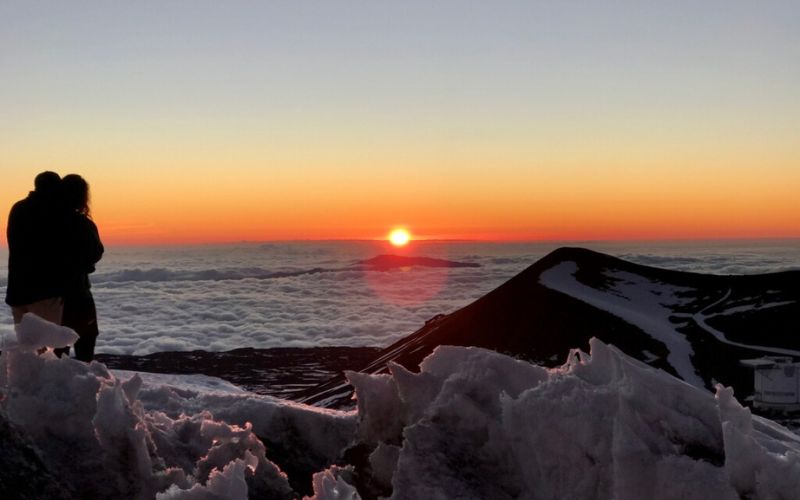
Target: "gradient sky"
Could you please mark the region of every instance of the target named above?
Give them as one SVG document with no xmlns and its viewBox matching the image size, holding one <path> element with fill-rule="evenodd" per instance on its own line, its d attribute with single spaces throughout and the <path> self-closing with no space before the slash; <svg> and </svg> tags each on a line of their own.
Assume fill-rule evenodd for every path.
<svg viewBox="0 0 800 500">
<path fill-rule="evenodd" d="M 84 175 L 92 186 L 94 215 L 108 243 L 166 243 L 253 240 L 382 237 L 398 224 L 423 237 L 499 239 L 598 239 L 800 237 L 800 3 L 788 2 L 614 2 L 453 1 L 351 2 L 159 1 L 1 1 L 0 6 L 0 203 L 4 210 L 31 190 L 34 175 L 44 169 Z"/>
</svg>

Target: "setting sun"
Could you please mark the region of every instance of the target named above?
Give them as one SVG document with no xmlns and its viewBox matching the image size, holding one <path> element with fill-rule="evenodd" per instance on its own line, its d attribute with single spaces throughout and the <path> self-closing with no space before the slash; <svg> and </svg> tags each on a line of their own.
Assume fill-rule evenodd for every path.
<svg viewBox="0 0 800 500">
<path fill-rule="evenodd" d="M 406 245 L 410 240 L 410 234 L 407 230 L 403 229 L 393 229 L 389 235 L 389 240 L 393 245 L 398 247 Z"/>
</svg>

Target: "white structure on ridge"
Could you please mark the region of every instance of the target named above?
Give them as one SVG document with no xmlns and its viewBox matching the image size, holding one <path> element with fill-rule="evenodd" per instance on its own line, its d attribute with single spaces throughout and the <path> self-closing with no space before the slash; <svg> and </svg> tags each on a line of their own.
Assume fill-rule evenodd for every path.
<svg viewBox="0 0 800 500">
<path fill-rule="evenodd" d="M 800 362 L 796 362 L 791 356 L 766 356 L 758 359 L 741 360 L 742 364 L 754 369 L 754 385 L 753 408 L 784 411 L 800 411 Z"/>
</svg>

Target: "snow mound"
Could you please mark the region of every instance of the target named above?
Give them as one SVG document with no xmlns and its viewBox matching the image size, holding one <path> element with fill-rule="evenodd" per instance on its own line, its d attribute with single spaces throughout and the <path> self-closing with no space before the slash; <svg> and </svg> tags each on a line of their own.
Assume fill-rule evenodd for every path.
<svg viewBox="0 0 800 500">
<path fill-rule="evenodd" d="M 0 420 L 32 446 L 49 475 L 59 479 L 64 498 L 98 499 L 103 498 L 176 500 L 268 498 L 289 499 L 311 492 L 317 500 L 373 498 L 550 499 L 689 499 L 800 499 L 800 438 L 774 422 L 754 417 L 722 386 L 714 395 L 637 361 L 599 340 L 591 340 L 591 355 L 574 349 L 563 367 L 550 370 L 483 349 L 441 346 L 422 363 L 418 374 L 392 364 L 390 374 L 347 373 L 357 395 L 358 412 L 330 411 L 248 393 L 207 377 L 143 376 L 126 372 L 120 379 L 97 362 L 91 364 L 38 352 L 44 338 L 61 344 L 68 337 L 55 325 L 28 319 L 17 334 L 37 341 L 18 341 L 0 354 Z M 0 497 L 11 494 L 0 483 Z"/>
<path fill-rule="evenodd" d="M 357 447 L 367 460 L 349 476 L 362 492 L 394 498 L 592 499 L 675 499 L 800 498 L 800 438 L 774 423 L 753 416 L 734 399 L 731 390 L 719 387 L 715 396 L 635 360 L 593 338 L 590 355 L 573 350 L 566 365 L 551 371 L 478 348 L 440 347 L 421 364 L 421 373 L 412 373 L 398 365 L 391 366 L 391 375 L 348 374 L 358 400 L 359 426 Z M 348 478 L 337 470 L 315 483 L 316 487 L 340 486 Z"/>
<path fill-rule="evenodd" d="M 157 384 L 152 376 L 147 387 L 137 373 L 122 381 L 98 362 L 88 364 L 69 358 L 57 358 L 50 352 L 38 353 L 42 339 L 56 340 L 59 346 L 66 337 L 60 326 L 27 318 L 17 331 L 17 343 L 5 348 L 0 356 L 0 419 L 6 420 L 32 444 L 48 471 L 61 480 L 66 497 L 85 499 L 127 498 L 196 500 L 200 499 L 295 498 L 286 475 L 267 456 L 268 450 L 254 430 L 252 421 L 260 422 L 264 434 L 293 426 L 298 428 L 315 419 L 331 420 L 335 424 L 318 427 L 328 432 L 328 436 L 317 436 L 324 444 L 304 443 L 313 451 L 341 443 L 336 453 L 351 439 L 355 423 L 353 415 L 319 410 L 249 393 L 235 393 L 223 384 L 220 392 L 206 390 L 201 396 L 210 399 L 204 408 L 192 407 L 199 396 L 198 387 L 211 387 L 208 376 L 181 386 L 174 377 L 165 377 L 172 385 Z M 267 414 L 282 425 L 265 426 L 263 420 Z M 226 421 L 213 414 L 209 409 L 220 411 L 224 405 Z M 325 457 L 318 469 L 330 466 L 334 458 Z M 146 408 L 141 397 L 149 398 L 152 407 Z M 25 336 L 41 340 L 24 341 Z M 278 434 L 277 441 L 289 438 Z M 312 428 L 307 435 L 315 436 Z"/>
<path fill-rule="evenodd" d="M 73 345 L 79 338 L 76 332 L 70 328 L 54 324 L 32 313 L 26 313 L 19 324 L 15 325 L 15 329 L 17 337 L 17 343 L 23 347 L 36 349 L 48 347 L 61 348 Z"/>
</svg>

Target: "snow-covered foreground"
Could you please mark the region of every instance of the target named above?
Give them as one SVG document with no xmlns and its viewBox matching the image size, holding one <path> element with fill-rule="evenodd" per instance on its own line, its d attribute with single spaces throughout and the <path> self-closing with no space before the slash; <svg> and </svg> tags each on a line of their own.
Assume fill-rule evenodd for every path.
<svg viewBox="0 0 800 500">
<path fill-rule="evenodd" d="M 776 424 L 751 415 L 722 387 L 715 396 L 647 366 L 596 340 L 591 342 L 591 356 L 575 350 L 565 365 L 553 371 L 478 348 L 440 347 L 424 361 L 418 374 L 395 365 L 389 375 L 348 374 L 358 397 L 357 412 L 329 411 L 247 393 L 220 381 L 203 377 L 175 378 L 110 372 L 100 363 L 87 364 L 36 352 L 38 347 L 70 344 L 74 333 L 28 315 L 18 330 L 18 344 L 6 347 L 0 358 L 0 412 L 37 451 L 43 464 L 74 498 L 238 499 L 243 498 L 291 498 L 311 482 L 316 499 L 342 499 L 384 496 L 401 499 L 493 498 L 554 499 L 560 498 L 603 499 L 744 498 L 795 499 L 800 497 L 800 438 Z"/>
</svg>

